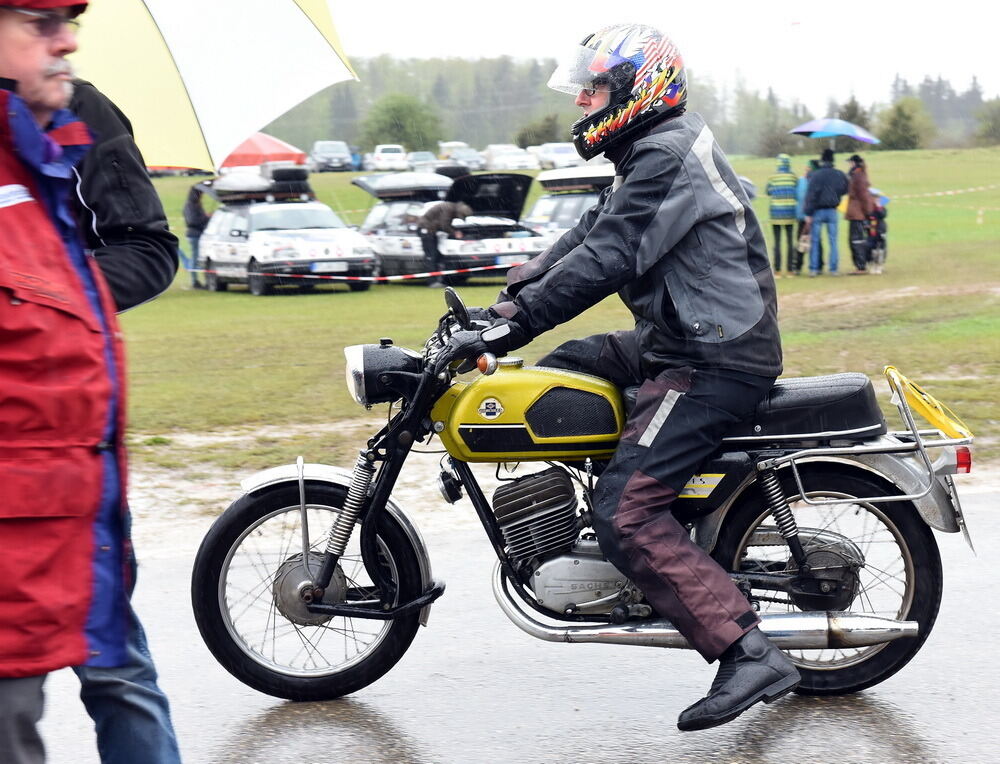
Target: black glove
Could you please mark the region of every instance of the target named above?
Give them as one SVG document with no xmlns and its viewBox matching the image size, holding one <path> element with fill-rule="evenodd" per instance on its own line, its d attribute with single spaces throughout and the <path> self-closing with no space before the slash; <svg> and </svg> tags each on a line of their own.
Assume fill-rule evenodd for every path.
<svg viewBox="0 0 1000 764">
<path fill-rule="evenodd" d="M 441 371 L 451 361 L 474 359 L 489 351 L 488 347 L 481 337 L 481 330 L 460 330 L 453 333 L 438 357 L 437 366 L 437 372 Z M 471 366 L 466 369 L 464 363 L 459 370 L 459 374 L 471 370 Z"/>
<path fill-rule="evenodd" d="M 498 317 L 490 308 L 474 307 L 468 307 L 467 312 L 474 327 L 478 322 L 483 329 L 493 323 Z"/>
</svg>

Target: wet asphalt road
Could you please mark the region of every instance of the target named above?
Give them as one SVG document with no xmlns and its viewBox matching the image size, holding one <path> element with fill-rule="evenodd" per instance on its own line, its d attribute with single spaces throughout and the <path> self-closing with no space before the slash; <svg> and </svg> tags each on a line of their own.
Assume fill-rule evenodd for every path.
<svg viewBox="0 0 1000 764">
<path fill-rule="evenodd" d="M 183 537 L 139 538 L 141 569 L 136 599 L 173 711 L 185 761 L 191 764 L 317 764 L 331 762 L 700 762 L 704 761 L 747 762 L 984 762 L 1000 760 L 996 721 L 1000 716 L 1000 674 L 995 647 L 1000 626 L 1000 603 L 994 579 L 1000 560 L 1000 492 L 983 489 L 962 494 L 979 556 L 973 556 L 959 534 L 936 534 L 945 566 L 945 595 L 937 625 L 921 652 L 905 669 L 882 685 L 855 696 L 827 699 L 790 696 L 770 706 L 760 705 L 729 725 L 698 733 L 677 732 L 676 715 L 705 692 L 715 671 L 690 651 L 537 642 L 509 623 L 494 602 L 489 583 L 493 555 L 470 510 L 446 508 L 432 519 L 418 518 L 433 559 L 435 575 L 447 581 L 448 589 L 400 663 L 378 682 L 348 698 L 326 703 L 291 703 L 268 697 L 244 686 L 219 667 L 201 642 L 191 614 L 188 591 L 191 561 L 206 522 L 190 524 Z M 76 679 L 68 670 L 49 677 L 43 730 L 53 764 L 97 763 L 91 725 L 75 695 Z"/>
</svg>

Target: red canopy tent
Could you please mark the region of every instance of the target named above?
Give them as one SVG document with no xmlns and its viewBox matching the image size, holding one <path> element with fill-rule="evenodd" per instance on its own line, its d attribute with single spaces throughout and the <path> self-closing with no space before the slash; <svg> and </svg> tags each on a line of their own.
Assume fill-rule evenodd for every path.
<svg viewBox="0 0 1000 764">
<path fill-rule="evenodd" d="M 299 149 L 270 135 L 258 132 L 239 145 L 222 163 L 221 167 L 250 166 L 259 165 L 266 162 L 291 161 L 297 164 L 305 164 L 307 155 Z"/>
</svg>

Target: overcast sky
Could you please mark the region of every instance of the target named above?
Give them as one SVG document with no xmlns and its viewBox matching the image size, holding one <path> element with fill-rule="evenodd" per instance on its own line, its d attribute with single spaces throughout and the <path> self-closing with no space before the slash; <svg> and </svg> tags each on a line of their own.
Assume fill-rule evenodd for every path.
<svg viewBox="0 0 1000 764">
<path fill-rule="evenodd" d="M 557 57 L 566 44 L 572 45 L 606 23 L 643 22 L 657 26 L 674 39 L 686 63 L 699 77 L 712 79 L 718 87 L 740 79 L 763 92 L 770 85 L 785 103 L 797 99 L 821 116 L 830 97 L 842 103 L 854 94 L 863 106 L 889 101 L 889 87 L 897 72 L 915 86 L 927 75 L 944 77 L 961 93 L 976 75 L 987 99 L 1000 96 L 1000 67 L 997 63 L 999 4 L 992 0 L 951 0 L 930 4 L 892 0 L 859 0 L 842 3 L 818 3 L 807 0 L 762 1 L 744 0 L 639 0 L 629 3 L 583 0 L 501 0 L 489 3 L 424 0 L 408 3 L 376 3 L 353 0 L 329 0 L 334 20 L 348 56 L 371 57 L 386 53 L 400 58 L 465 57 Z"/>
</svg>

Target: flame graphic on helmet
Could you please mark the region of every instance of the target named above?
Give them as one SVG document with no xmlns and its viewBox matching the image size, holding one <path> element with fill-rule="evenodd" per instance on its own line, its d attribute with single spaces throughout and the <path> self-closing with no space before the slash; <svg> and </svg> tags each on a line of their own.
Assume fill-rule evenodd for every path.
<svg viewBox="0 0 1000 764">
<path fill-rule="evenodd" d="M 584 133 L 584 139 L 588 145 L 593 146 L 631 121 L 635 116 L 660 103 L 670 106 L 675 106 L 680 102 L 685 94 L 685 87 L 674 82 L 683 64 L 678 56 L 669 61 L 669 65 L 661 62 L 658 72 L 640 88 L 626 104 L 597 124 L 591 125 Z"/>
</svg>

